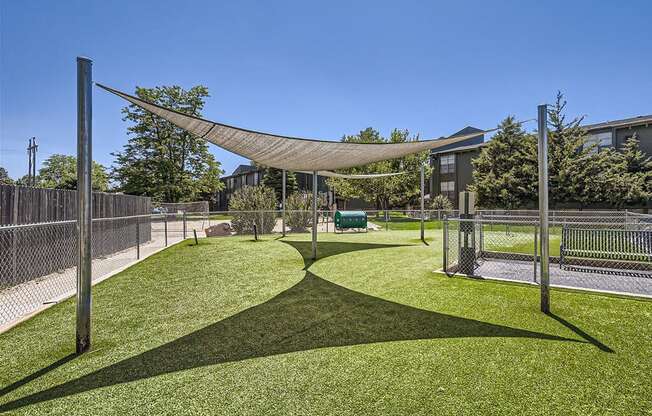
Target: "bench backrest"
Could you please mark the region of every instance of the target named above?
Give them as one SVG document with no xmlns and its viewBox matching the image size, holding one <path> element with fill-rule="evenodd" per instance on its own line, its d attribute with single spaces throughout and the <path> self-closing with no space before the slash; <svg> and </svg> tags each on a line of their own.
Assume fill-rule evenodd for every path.
<svg viewBox="0 0 652 416">
<path fill-rule="evenodd" d="M 652 261 L 652 231 L 646 230 L 625 230 L 603 229 L 584 229 L 563 227 L 562 234 L 563 255 L 567 256 L 622 260 L 635 260 Z"/>
</svg>

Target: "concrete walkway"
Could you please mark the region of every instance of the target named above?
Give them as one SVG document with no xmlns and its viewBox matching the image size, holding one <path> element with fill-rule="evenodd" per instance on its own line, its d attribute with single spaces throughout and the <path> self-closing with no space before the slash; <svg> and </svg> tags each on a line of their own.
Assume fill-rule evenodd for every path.
<svg viewBox="0 0 652 416">
<path fill-rule="evenodd" d="M 550 284 L 554 286 L 592 290 L 613 293 L 652 297 L 652 273 L 646 272 L 635 272 L 633 276 L 609 274 L 609 269 L 587 269 L 582 271 L 576 270 L 563 270 L 556 264 L 550 264 Z M 540 283 L 540 276 L 534 277 L 534 266 L 532 261 L 525 261 L 490 259 L 483 259 L 478 262 L 479 266 L 475 269 L 475 274 L 484 278 L 495 278 L 499 279 L 533 283 Z"/>
</svg>

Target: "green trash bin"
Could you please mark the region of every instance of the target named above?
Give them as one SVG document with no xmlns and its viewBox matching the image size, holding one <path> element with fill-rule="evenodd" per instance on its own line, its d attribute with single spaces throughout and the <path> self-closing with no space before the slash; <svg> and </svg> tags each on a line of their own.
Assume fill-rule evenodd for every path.
<svg viewBox="0 0 652 416">
<path fill-rule="evenodd" d="M 337 210 L 335 214 L 335 231 L 343 231 L 346 229 L 362 229 L 367 230 L 367 214 L 363 211 L 341 211 Z"/>
</svg>

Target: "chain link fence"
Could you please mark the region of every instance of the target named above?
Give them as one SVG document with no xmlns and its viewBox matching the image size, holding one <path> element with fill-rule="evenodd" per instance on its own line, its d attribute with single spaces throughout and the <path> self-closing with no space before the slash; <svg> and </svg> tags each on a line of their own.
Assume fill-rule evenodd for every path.
<svg viewBox="0 0 652 416">
<path fill-rule="evenodd" d="M 74 293 L 76 285 L 77 243 L 77 221 L 56 222 L 5 226 L 0 227 L 0 327 L 6 326 L 40 309 L 45 305 L 56 302 Z M 115 271 L 151 254 L 160 249 L 183 239 L 183 219 L 173 215 L 142 215 L 138 216 L 94 219 L 92 238 L 92 271 L 93 281 L 98 281 Z"/>
<path fill-rule="evenodd" d="M 652 296 L 652 215 L 618 212 L 582 214 L 578 215 L 572 212 L 556 212 L 550 223 L 550 282 L 552 286 L 577 288 L 637 295 Z M 504 279 L 539 284 L 539 263 L 538 220 L 537 216 L 520 213 L 493 213 L 481 212 L 473 219 L 447 218 L 444 222 L 444 270 L 448 275 L 460 274 L 488 278 Z"/>
<path fill-rule="evenodd" d="M 551 283 L 555 285 L 648 295 L 652 295 L 652 215 L 627 212 L 585 212 L 555 211 L 552 216 L 550 231 Z M 312 212 L 308 210 L 269 211 L 229 211 L 192 213 L 184 212 L 97 219 L 93 220 L 93 280 L 97 281 L 167 246 L 187 238 L 210 236 L 248 235 L 252 237 L 310 232 L 312 225 Z M 0 226 L 0 329 L 50 304 L 74 294 L 76 286 L 77 229 L 75 220 L 23 225 Z M 425 210 L 423 219 L 426 230 L 437 230 L 426 238 L 437 239 L 443 233 L 444 269 L 450 276 L 456 273 L 538 283 L 538 218 L 534 211 L 480 211 L 474 220 L 460 219 L 457 211 Z M 367 210 L 369 231 L 409 230 L 418 238 L 421 219 L 421 210 Z M 318 233 L 334 233 L 334 211 L 320 210 L 318 214 Z M 352 233 L 368 230 L 346 230 Z"/>
</svg>

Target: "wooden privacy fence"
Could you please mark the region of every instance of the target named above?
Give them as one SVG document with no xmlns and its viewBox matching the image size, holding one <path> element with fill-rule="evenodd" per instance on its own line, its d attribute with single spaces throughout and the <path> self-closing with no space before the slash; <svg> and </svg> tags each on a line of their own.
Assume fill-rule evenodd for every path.
<svg viewBox="0 0 652 416">
<path fill-rule="evenodd" d="M 77 191 L 71 190 L 36 188 L 5 185 L 0 185 L 0 225 L 37 223 L 76 220 L 77 216 Z M 93 192 L 93 218 L 107 218 L 149 214 L 151 210 L 151 198 L 130 195 Z"/>
</svg>

